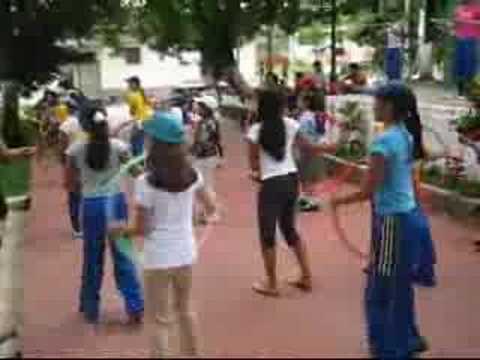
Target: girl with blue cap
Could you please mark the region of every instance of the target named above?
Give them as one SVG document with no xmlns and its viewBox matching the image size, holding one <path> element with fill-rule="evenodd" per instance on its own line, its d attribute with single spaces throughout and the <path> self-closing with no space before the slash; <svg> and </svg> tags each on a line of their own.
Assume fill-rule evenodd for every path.
<svg viewBox="0 0 480 360">
<path fill-rule="evenodd" d="M 365 294 L 365 306 L 369 344 L 372 355 L 379 358 L 409 358 L 415 354 L 426 350 L 427 346 L 417 329 L 414 305 L 414 285 L 435 286 L 435 276 L 434 272 L 435 256 L 428 221 L 418 204 L 413 177 L 415 160 L 422 156 L 421 126 L 413 124 L 411 108 L 413 93 L 402 83 L 390 83 L 379 88 L 375 95 L 375 120 L 384 123 L 385 131 L 375 139 L 370 148 L 370 171 L 365 186 L 358 192 L 331 200 L 331 206 L 335 212 L 339 206 L 370 200 L 373 204 L 373 217 L 372 238 L 367 284 Z"/>
<path fill-rule="evenodd" d="M 66 150 L 66 185 L 72 191 L 76 190 L 76 185 L 80 184 L 82 199 L 82 212 L 81 216 L 83 235 L 83 259 L 82 282 L 80 293 L 80 309 L 89 323 L 97 323 L 99 319 L 100 293 L 102 284 L 104 263 L 104 253 L 111 223 L 126 222 L 128 213 L 127 204 L 125 195 L 118 184 L 109 187 L 100 185 L 109 181 L 119 170 L 122 164 L 129 160 L 129 146 L 116 139 L 109 139 L 109 128 L 105 111 L 92 104 L 82 109 L 81 122 L 83 127 L 88 133 L 87 140 L 76 142 Z M 112 240 L 108 242 L 112 252 L 116 283 L 125 300 L 126 308 L 130 323 L 140 323 L 143 316 L 143 299 L 140 284 L 138 280 L 135 266 L 129 257 L 120 250 L 117 243 Z"/>
<path fill-rule="evenodd" d="M 146 165 L 146 173 L 137 179 L 135 187 L 135 213 L 134 224 L 126 229 L 117 229 L 128 236 L 137 236 L 144 239 L 144 280 L 146 300 L 146 321 L 152 341 L 152 357 L 168 358 L 176 355 L 170 339 L 172 330 L 178 325 L 180 356 L 197 356 L 199 351 L 195 325 L 195 317 L 191 307 L 193 265 L 197 257 L 197 249 L 192 219 L 195 200 L 199 200 L 206 210 L 210 218 L 217 212 L 213 194 L 205 185 L 202 176 L 192 165 L 189 160 L 187 147 L 185 143 L 185 131 L 182 123 L 172 112 L 157 112 L 151 120 L 145 124 L 144 130 L 146 134 L 145 150 L 147 154 Z"/>
</svg>

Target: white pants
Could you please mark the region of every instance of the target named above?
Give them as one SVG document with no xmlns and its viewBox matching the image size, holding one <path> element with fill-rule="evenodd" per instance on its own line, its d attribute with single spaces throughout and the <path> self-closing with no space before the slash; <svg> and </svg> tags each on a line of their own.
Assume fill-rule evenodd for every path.
<svg viewBox="0 0 480 360">
<path fill-rule="evenodd" d="M 21 338 L 23 327 L 23 246 L 25 234 L 26 221 L 28 212 L 22 211 L 10 210 L 7 219 L 4 229 L 2 229 L 0 223 L 0 235 L 3 239 L 2 246 L 0 249 L 0 338 L 4 336 L 8 336 L 15 332 L 19 337 L 5 342 L 0 348 L 0 357 L 10 357 L 21 351 Z"/>
</svg>

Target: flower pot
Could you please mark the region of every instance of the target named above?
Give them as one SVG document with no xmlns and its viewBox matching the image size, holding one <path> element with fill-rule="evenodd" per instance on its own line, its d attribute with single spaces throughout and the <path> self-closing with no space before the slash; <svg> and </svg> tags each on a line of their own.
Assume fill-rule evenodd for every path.
<svg viewBox="0 0 480 360">
<path fill-rule="evenodd" d="M 31 159 L 22 159 L 3 164 L 0 164 L 0 185 L 6 197 L 15 197 L 27 195 L 30 191 L 31 169 Z"/>
</svg>

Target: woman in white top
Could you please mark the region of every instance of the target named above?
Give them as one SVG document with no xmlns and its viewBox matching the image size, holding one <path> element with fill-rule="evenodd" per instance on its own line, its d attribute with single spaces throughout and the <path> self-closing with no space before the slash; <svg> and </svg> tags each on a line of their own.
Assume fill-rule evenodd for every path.
<svg viewBox="0 0 480 360">
<path fill-rule="evenodd" d="M 293 148 L 295 144 L 307 149 L 316 153 L 334 150 L 332 145 L 313 145 L 299 133 L 299 125 L 295 120 L 283 117 L 285 104 L 284 96 L 273 90 L 267 90 L 260 93 L 258 114 L 260 123 L 253 125 L 249 131 L 247 137 L 249 144 L 250 166 L 255 178 L 262 182 L 258 198 L 258 218 L 263 257 L 267 277 L 267 281 L 254 284 L 253 290 L 265 296 L 279 296 L 276 269 L 275 235 L 277 223 L 288 245 L 293 249 L 301 269 L 301 275 L 299 279 L 290 283 L 292 285 L 306 291 L 311 291 L 312 287 L 311 274 L 306 252 L 306 248 L 295 227 L 296 208 L 299 192 L 297 169 L 294 159 Z"/>
<path fill-rule="evenodd" d="M 186 148 L 184 127 L 173 114 L 165 112 L 157 112 L 153 119 L 145 124 L 144 130 L 147 136 L 146 149 L 148 155 L 146 163 L 147 173 L 137 180 L 135 194 L 135 224 L 127 229 L 127 234 L 144 238 L 144 251 L 146 318 L 152 340 L 152 355 L 156 358 L 167 358 L 175 355 L 172 350 L 172 345 L 169 339 L 176 324 L 179 326 L 179 340 L 181 356 L 198 356 L 197 337 L 195 333 L 194 318 L 191 308 L 192 267 L 197 257 L 197 251 L 192 220 L 194 201 L 197 197 L 210 215 L 216 214 L 216 209 L 212 193 L 206 189 L 202 177 L 193 167 L 188 159 L 188 152 Z M 168 304 L 173 304 L 172 310 Z"/>
</svg>

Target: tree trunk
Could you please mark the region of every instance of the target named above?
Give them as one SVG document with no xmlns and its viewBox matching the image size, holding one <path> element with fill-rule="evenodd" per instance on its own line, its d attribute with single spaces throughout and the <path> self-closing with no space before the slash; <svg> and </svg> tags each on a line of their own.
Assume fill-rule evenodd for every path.
<svg viewBox="0 0 480 360">
<path fill-rule="evenodd" d="M 3 105 L 4 107 L 2 117 L 2 127 L 1 127 L 3 138 L 8 147 L 16 148 L 17 147 L 25 146 L 25 140 L 21 130 L 19 115 L 19 100 L 20 86 L 14 82 L 7 83 L 7 85 L 3 95 Z"/>
</svg>

